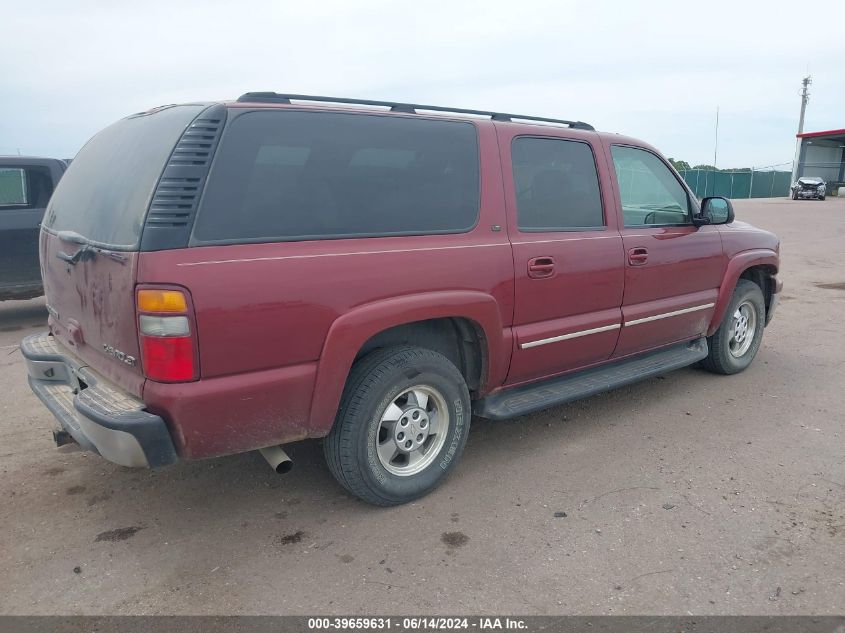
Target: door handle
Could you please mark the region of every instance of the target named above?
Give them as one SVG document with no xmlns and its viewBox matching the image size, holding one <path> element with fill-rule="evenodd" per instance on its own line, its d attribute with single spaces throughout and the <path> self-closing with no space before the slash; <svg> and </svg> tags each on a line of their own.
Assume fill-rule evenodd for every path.
<svg viewBox="0 0 845 633">
<path fill-rule="evenodd" d="M 528 277 L 536 279 L 548 278 L 554 275 L 555 268 L 555 263 L 553 258 L 548 256 L 531 258 L 528 263 Z"/>
<path fill-rule="evenodd" d="M 628 254 L 628 261 L 631 266 L 640 266 L 646 264 L 648 260 L 648 252 L 646 248 L 642 247 L 630 248 Z"/>
</svg>

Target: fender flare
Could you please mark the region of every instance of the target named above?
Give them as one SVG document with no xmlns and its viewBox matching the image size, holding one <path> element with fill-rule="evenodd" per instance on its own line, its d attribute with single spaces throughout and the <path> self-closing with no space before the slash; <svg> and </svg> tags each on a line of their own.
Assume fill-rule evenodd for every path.
<svg viewBox="0 0 845 633">
<path fill-rule="evenodd" d="M 775 251 L 768 249 L 754 249 L 738 253 L 729 260 L 718 295 L 712 318 L 706 334 L 708 336 L 712 336 L 721 324 L 731 300 L 735 288 L 742 273 L 749 268 L 760 265 L 766 265 L 771 266 L 777 271 L 779 267 L 779 257 Z"/>
<path fill-rule="evenodd" d="M 334 321 L 327 334 L 318 365 L 308 425 L 313 438 L 326 435 L 333 425 L 346 381 L 356 355 L 367 340 L 384 330 L 409 323 L 436 318 L 466 318 L 476 323 L 483 331 L 487 345 L 487 375 L 482 377 L 482 382 L 489 388 L 503 383 L 508 368 L 512 341 L 506 340 L 511 334 L 510 328 L 504 331 L 498 302 L 491 295 L 476 291 L 443 291 L 397 297 L 362 305 L 347 312 Z"/>
</svg>

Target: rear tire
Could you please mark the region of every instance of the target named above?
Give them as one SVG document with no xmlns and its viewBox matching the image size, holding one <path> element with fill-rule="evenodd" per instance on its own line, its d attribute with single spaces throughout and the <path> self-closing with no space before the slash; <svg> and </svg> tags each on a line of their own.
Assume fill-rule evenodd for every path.
<svg viewBox="0 0 845 633">
<path fill-rule="evenodd" d="M 736 374 L 746 369 L 752 362 L 760 346 L 765 322 L 765 305 L 762 291 L 758 285 L 746 279 L 740 279 L 734 291 L 732 298 L 722 322 L 717 330 L 708 340 L 708 356 L 701 362 L 701 366 L 708 371 L 725 375 Z"/>
<path fill-rule="evenodd" d="M 427 349 L 403 346 L 379 349 L 355 363 L 348 378 L 334 425 L 324 443 L 324 453 L 329 469 L 340 484 L 351 493 L 373 505 L 390 506 L 406 503 L 429 493 L 451 472 L 463 451 L 469 431 L 471 412 L 469 393 L 463 377 L 456 367 L 443 355 Z"/>
</svg>

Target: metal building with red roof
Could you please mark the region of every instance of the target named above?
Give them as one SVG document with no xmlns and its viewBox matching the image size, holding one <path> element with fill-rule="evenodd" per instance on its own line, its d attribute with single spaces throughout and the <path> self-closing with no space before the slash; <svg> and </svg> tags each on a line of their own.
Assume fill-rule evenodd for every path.
<svg viewBox="0 0 845 633">
<path fill-rule="evenodd" d="M 798 156 L 797 177 L 820 177 L 829 184 L 845 185 L 845 128 L 825 131 L 800 133 L 796 135 L 800 142 L 800 147 Z"/>
</svg>

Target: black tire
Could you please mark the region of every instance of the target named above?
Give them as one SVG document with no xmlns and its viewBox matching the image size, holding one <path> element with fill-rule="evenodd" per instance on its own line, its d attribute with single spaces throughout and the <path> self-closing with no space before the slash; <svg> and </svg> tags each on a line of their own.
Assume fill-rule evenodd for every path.
<svg viewBox="0 0 845 633">
<path fill-rule="evenodd" d="M 712 372 L 727 375 L 735 374 L 744 370 L 751 364 L 761 344 L 765 320 L 765 306 L 763 293 L 759 286 L 750 280 L 740 279 L 735 289 L 730 303 L 720 326 L 714 334 L 708 338 L 709 353 L 707 357 L 701 362 L 701 366 L 705 369 Z M 755 329 L 749 346 L 741 355 L 736 356 L 731 352 L 732 328 L 734 321 L 734 314 L 742 304 L 751 306 L 755 313 Z"/>
<path fill-rule="evenodd" d="M 399 505 L 421 497 L 433 490 L 453 469 L 463 451 L 469 431 L 471 414 L 470 397 L 464 378 L 452 362 L 439 353 L 426 349 L 402 346 L 376 350 L 355 363 L 348 378 L 334 425 L 324 443 L 324 453 L 330 471 L 344 488 L 368 503 L 381 506 Z M 432 440 L 430 462 L 416 474 L 398 475 L 388 471 L 378 453 L 376 447 L 380 437 L 386 435 L 386 429 L 382 429 L 382 416 L 391 404 L 402 401 L 402 394 L 417 385 L 433 390 L 433 400 L 439 399 L 448 414 L 444 431 L 445 439 L 439 439 L 435 434 L 427 435 L 425 441 Z M 401 465 L 388 462 L 388 466 L 402 469 Z"/>
<path fill-rule="evenodd" d="M 820 201 L 824 201 L 826 196 L 820 196 L 819 199 Z"/>
</svg>

